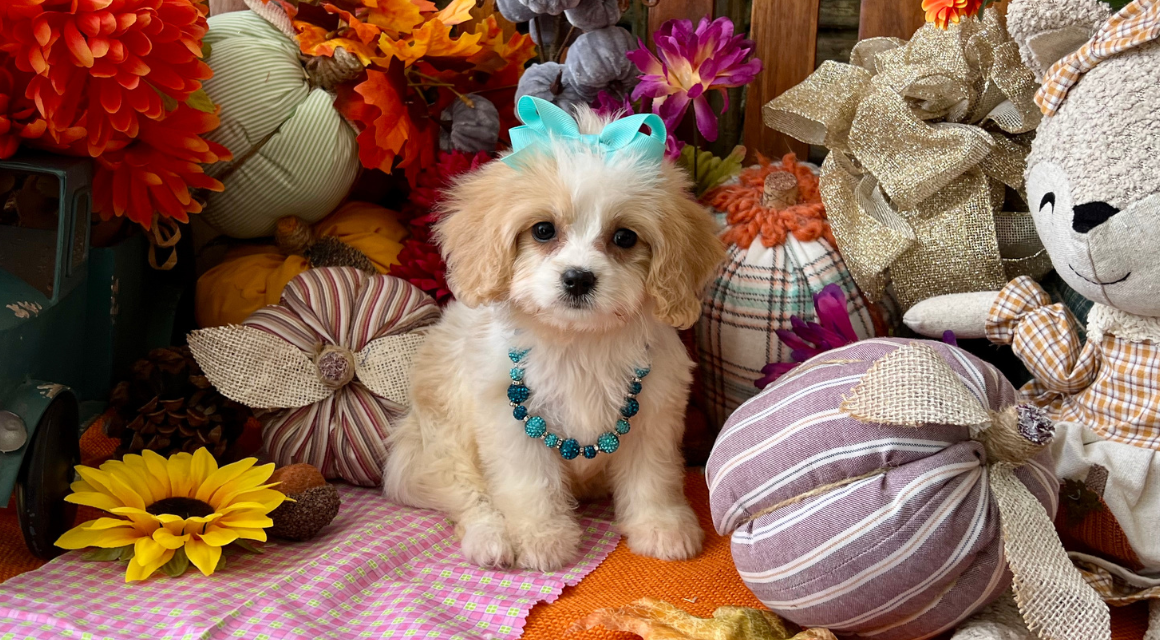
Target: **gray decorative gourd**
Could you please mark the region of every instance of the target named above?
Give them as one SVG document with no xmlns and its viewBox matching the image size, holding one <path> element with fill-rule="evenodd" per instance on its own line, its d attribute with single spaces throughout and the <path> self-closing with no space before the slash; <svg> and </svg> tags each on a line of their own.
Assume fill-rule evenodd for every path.
<svg viewBox="0 0 1160 640">
<path fill-rule="evenodd" d="M 628 31 L 620 27 L 613 26 L 588 32 L 577 38 L 568 51 L 565 78 L 583 94 L 595 96 L 601 90 L 621 94 L 638 82 L 638 71 L 626 54 L 638 44 Z"/>
<path fill-rule="evenodd" d="M 588 99 L 574 86 L 570 82 L 564 65 L 553 62 L 547 62 L 529 67 L 524 73 L 519 82 L 515 98 L 517 102 L 523 95 L 530 95 L 548 101 L 565 110 L 570 110 L 572 106 L 581 103 L 587 103 Z"/>
<path fill-rule="evenodd" d="M 565 15 L 568 21 L 578 29 L 585 32 L 601 29 L 615 25 L 621 17 L 621 12 L 618 0 L 582 0 L 575 8 L 565 11 Z"/>
<path fill-rule="evenodd" d="M 496 6 L 503 17 L 508 20 L 514 23 L 521 23 L 530 21 L 538 14 L 519 0 L 496 0 Z"/>
<path fill-rule="evenodd" d="M 574 8 L 579 4 L 580 0 L 523 0 L 524 5 L 533 12 L 537 14 L 559 15 L 565 11 Z"/>
<path fill-rule="evenodd" d="M 444 151 L 458 150 L 466 153 L 493 152 L 496 148 L 500 126 L 498 110 L 493 103 L 477 94 L 467 95 L 474 105 L 470 106 L 461 100 L 457 100 L 441 114 L 441 119 L 451 121 L 451 131 L 442 130 L 440 136 L 440 149 Z"/>
</svg>

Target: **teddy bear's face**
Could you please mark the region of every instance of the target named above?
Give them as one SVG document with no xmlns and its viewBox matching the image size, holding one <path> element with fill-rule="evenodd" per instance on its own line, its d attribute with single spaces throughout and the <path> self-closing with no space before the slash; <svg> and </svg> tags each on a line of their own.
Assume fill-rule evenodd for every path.
<svg viewBox="0 0 1160 640">
<path fill-rule="evenodd" d="M 1059 275 L 1076 291 L 1087 298 L 1141 316 L 1160 316 L 1160 109 L 1160 44 L 1154 42 L 1101 63 L 1083 76 L 1068 94 L 1060 110 L 1041 124 L 1028 161 L 1027 193 L 1038 231 Z"/>
</svg>

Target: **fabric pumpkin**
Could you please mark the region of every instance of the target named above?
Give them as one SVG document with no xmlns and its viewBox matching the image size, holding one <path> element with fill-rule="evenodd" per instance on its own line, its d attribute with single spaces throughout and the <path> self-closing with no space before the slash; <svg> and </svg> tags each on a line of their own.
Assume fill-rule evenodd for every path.
<svg viewBox="0 0 1160 640">
<path fill-rule="evenodd" d="M 598 92 L 611 86 L 619 93 L 624 93 L 638 82 L 640 72 L 627 56 L 627 52 L 638 47 L 638 41 L 626 30 L 616 25 L 581 34 L 569 48 L 566 63 L 566 75 L 571 85 L 577 88 L 581 93 L 595 97 Z"/>
<path fill-rule="evenodd" d="M 404 415 L 408 398 L 410 361 L 424 338 L 422 328 L 434 322 L 440 313 L 433 300 L 414 286 L 392 276 L 370 275 L 349 267 L 311 269 L 294 278 L 285 288 L 280 304 L 259 309 L 241 324 L 195 331 L 189 335 L 190 349 L 212 383 L 228 398 L 263 411 L 260 415 L 266 452 L 280 466 L 306 462 L 316 467 L 328 478 L 339 478 L 360 486 L 378 486 L 387 451 L 385 441 L 394 423 Z"/>
<path fill-rule="evenodd" d="M 618 0 L 583 0 L 576 8 L 565 11 L 565 15 L 569 23 L 584 32 L 606 28 L 617 24 L 621 16 L 621 12 Z"/>
<path fill-rule="evenodd" d="M 276 219 L 291 214 L 313 223 L 328 215 L 347 195 L 359 172 L 356 134 L 334 108 L 334 95 L 312 85 L 300 60 L 298 44 L 250 10 L 210 17 L 205 43 L 211 47 L 209 62 L 215 75 L 202 86 L 220 110 L 221 126 L 206 138 L 229 148 L 235 159 L 208 167 L 206 171 L 226 185 L 221 193 L 207 193 L 207 205 L 201 217 L 220 233 L 237 238 L 272 236 Z"/>
<path fill-rule="evenodd" d="M 440 131 L 440 148 L 444 151 L 458 150 L 467 153 L 494 152 L 498 141 L 500 125 L 500 119 L 498 111 L 494 104 L 478 94 L 470 94 L 466 96 L 474 103 L 470 106 L 461 100 L 457 100 L 443 112 L 442 119 L 451 121 L 451 131 Z"/>
<path fill-rule="evenodd" d="M 546 62 L 533 65 L 525 70 L 519 81 L 515 99 L 517 103 L 522 96 L 529 95 L 548 101 L 562 109 L 569 110 L 575 105 L 589 102 L 580 90 L 572 84 L 568 77 L 565 66 L 554 62 Z"/>
<path fill-rule="evenodd" d="M 1071 566 L 1052 529 L 1051 516 L 1057 509 L 1058 485 L 1047 448 L 1051 424 L 1038 409 L 1021 407 L 1013 429 L 1036 433 L 1039 442 L 1013 470 L 991 466 L 1011 448 L 1005 440 L 985 441 L 1000 425 L 980 426 L 974 421 L 1013 409 L 1019 394 L 994 367 L 955 347 L 937 342 L 879 338 L 857 342 L 811 359 L 735 411 L 720 435 L 706 467 L 714 525 L 719 533 L 730 536 L 733 558 L 746 585 L 773 611 L 802 626 L 828 628 L 839 636 L 899 640 L 932 637 L 950 629 L 1002 594 L 1012 583 L 1012 570 L 1027 568 L 1013 560 L 1030 538 L 1049 560 L 1032 564 L 1067 570 Z M 1013 492 L 1020 497 L 1029 525 L 1014 534 L 1001 528 Z M 908 426 L 876 417 L 884 413 L 961 413 L 956 401 L 964 403 L 966 420 L 914 417 Z"/>
<path fill-rule="evenodd" d="M 767 162 L 745 169 L 740 176 L 702 198 L 722 223 L 728 250 L 727 258 L 704 294 L 702 316 L 696 327 L 706 407 L 712 428 L 719 429 L 731 413 L 759 391 L 755 385 L 767 363 L 791 362 L 791 349 L 782 343 L 774 331 L 791 329 L 791 316 L 810 322 L 817 321 L 813 298 L 827 285 L 836 284 L 845 292 L 851 323 L 860 339 L 883 332 L 876 328 L 874 312 L 855 284 L 831 240 L 813 170 L 790 155 L 777 164 Z M 781 172 L 792 174 L 798 181 L 798 204 L 781 211 L 762 206 L 765 179 L 771 174 Z"/>
<path fill-rule="evenodd" d="M 577 6 L 581 0 L 521 0 L 525 6 L 535 14 L 559 15 L 565 11 L 573 8 Z"/>
<path fill-rule="evenodd" d="M 521 23 L 528 22 L 538 15 L 519 0 L 496 0 L 496 7 L 504 18 L 509 21 L 515 23 Z"/>
<path fill-rule="evenodd" d="M 208 327 L 241 323 L 251 314 L 264 306 L 277 303 L 287 283 L 311 267 L 309 261 L 301 255 L 285 255 L 272 245 L 244 245 L 232 249 L 221 263 L 209 270 L 199 278 L 196 289 L 196 319 L 199 326 Z M 332 236 L 360 251 L 369 258 L 376 271 L 386 274 L 397 259 L 408 231 L 397 221 L 395 212 L 369 203 L 349 202 L 314 226 L 314 234 L 319 237 Z"/>
</svg>

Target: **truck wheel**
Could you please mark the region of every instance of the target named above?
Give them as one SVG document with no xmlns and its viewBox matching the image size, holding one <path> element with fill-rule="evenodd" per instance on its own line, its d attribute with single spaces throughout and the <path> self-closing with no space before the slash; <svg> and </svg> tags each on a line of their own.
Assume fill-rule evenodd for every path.
<svg viewBox="0 0 1160 640">
<path fill-rule="evenodd" d="M 74 475 L 74 466 L 80 462 L 78 402 L 72 392 L 63 392 L 52 401 L 40 419 L 24 457 L 15 490 L 18 519 L 27 546 L 38 557 L 48 559 L 58 556 L 65 551 L 54 546 L 55 541 L 74 524 L 76 506 L 63 500 L 69 494 Z"/>
</svg>

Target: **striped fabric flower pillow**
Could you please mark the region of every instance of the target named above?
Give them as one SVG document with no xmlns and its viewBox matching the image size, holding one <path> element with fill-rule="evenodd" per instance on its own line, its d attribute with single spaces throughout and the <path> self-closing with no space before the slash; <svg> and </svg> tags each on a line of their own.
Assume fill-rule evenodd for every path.
<svg viewBox="0 0 1160 640">
<path fill-rule="evenodd" d="M 304 462 L 319 468 L 324 476 L 363 486 L 378 486 L 387 451 L 385 441 L 393 426 L 405 414 L 409 400 L 410 362 L 425 339 L 425 327 L 436 321 L 440 312 L 433 299 L 411 284 L 392 276 L 370 275 L 350 267 L 308 269 L 285 285 L 280 303 L 257 310 L 241 324 L 192 331 L 188 338 L 190 349 L 212 384 L 225 396 L 260 411 L 265 448 L 272 460 L 282 466 Z"/>
<path fill-rule="evenodd" d="M 826 627 L 837 634 L 886 640 L 924 639 L 950 629 L 1000 595 L 1011 583 L 1000 525 L 999 508 L 984 445 L 975 439 L 980 429 L 946 424 L 894 425 L 853 418 L 848 404 L 875 363 L 908 345 L 924 344 L 945 373 L 944 382 L 921 376 L 908 397 L 919 403 L 936 394 L 931 387 L 952 381 L 984 417 L 1016 404 L 1017 391 L 994 367 L 953 346 L 933 342 L 882 338 L 862 341 L 819 355 L 785 376 L 738 409 L 725 425 L 706 467 L 715 528 L 723 535 L 732 535 L 733 558 L 746 585 L 773 611 L 805 627 Z M 1014 476 L 1050 514 L 1056 511 L 1058 487 L 1046 448 L 1014 471 Z"/>
</svg>

